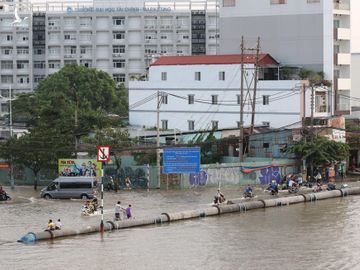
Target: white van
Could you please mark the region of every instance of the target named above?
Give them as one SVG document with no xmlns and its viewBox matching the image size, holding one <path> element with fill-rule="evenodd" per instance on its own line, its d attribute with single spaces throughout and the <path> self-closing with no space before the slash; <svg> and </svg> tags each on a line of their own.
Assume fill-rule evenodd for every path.
<svg viewBox="0 0 360 270">
<path fill-rule="evenodd" d="M 41 190 L 40 197 L 47 199 L 66 199 L 73 198 L 90 199 L 94 197 L 96 192 L 97 185 L 97 181 L 95 177 L 70 177 L 60 176 L 51 183 L 46 187 Z"/>
</svg>

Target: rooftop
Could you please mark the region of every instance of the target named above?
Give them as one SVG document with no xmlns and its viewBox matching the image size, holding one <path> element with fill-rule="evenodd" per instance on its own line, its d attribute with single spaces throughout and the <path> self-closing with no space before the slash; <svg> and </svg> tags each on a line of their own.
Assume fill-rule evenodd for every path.
<svg viewBox="0 0 360 270">
<path fill-rule="evenodd" d="M 241 54 L 232 54 L 228 55 L 211 55 L 189 56 L 165 56 L 161 57 L 150 65 L 152 66 L 175 65 L 205 65 L 228 64 L 241 64 L 241 58 L 242 58 Z M 259 54 L 259 65 L 277 65 L 279 64 L 273 57 L 268 54 Z M 244 54 L 244 64 L 256 64 L 256 54 Z"/>
</svg>

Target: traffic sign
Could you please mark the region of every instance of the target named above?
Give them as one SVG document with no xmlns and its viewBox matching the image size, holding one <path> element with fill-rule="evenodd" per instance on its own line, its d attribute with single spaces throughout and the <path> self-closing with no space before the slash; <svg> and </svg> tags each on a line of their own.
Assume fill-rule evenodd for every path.
<svg viewBox="0 0 360 270">
<path fill-rule="evenodd" d="M 109 162 L 110 160 L 110 146 L 97 146 L 97 161 L 100 162 Z"/>
</svg>

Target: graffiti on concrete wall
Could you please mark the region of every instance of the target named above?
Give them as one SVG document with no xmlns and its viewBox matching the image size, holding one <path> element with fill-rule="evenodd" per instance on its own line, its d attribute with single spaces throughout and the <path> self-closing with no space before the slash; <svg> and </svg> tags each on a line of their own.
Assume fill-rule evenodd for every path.
<svg viewBox="0 0 360 270">
<path fill-rule="evenodd" d="M 217 168 L 209 168 L 205 169 L 205 170 L 208 175 L 208 179 L 207 184 L 213 185 L 217 185 L 218 183 L 231 184 L 238 184 L 240 175 L 239 177 L 240 170 L 239 172 L 239 167 L 227 167 L 223 168 L 219 167 Z"/>
<path fill-rule="evenodd" d="M 200 172 L 198 173 L 191 173 L 189 176 L 189 184 L 192 186 L 205 186 L 207 183 L 208 179 L 208 175 L 205 170 L 200 170 Z"/>
<path fill-rule="evenodd" d="M 259 180 L 260 184 L 265 184 L 263 185 L 269 184 L 272 180 L 276 180 L 277 183 L 280 183 L 281 179 L 281 176 L 280 171 L 278 166 L 272 166 L 274 167 L 269 167 L 261 169 L 260 171 Z"/>
</svg>

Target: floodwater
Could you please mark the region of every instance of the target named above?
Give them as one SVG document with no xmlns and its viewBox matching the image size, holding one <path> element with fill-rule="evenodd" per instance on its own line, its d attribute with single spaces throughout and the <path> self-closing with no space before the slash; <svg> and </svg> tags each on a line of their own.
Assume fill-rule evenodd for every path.
<svg viewBox="0 0 360 270">
<path fill-rule="evenodd" d="M 29 187 L 18 187 L 13 191 L 8 190 L 13 199 L 10 203 L 0 203 L 0 269 L 140 269 L 272 269 L 360 269 L 360 196 L 353 196 L 273 208 L 253 210 L 243 213 L 235 213 L 158 225 L 148 226 L 104 233 L 102 237 L 99 233 L 40 242 L 29 245 L 15 242 L 22 236 L 31 231 L 39 231 L 45 229 L 48 219 L 61 219 L 64 227 L 80 227 L 90 224 L 99 224 L 100 217 L 80 217 L 81 200 L 43 200 Z M 163 212 L 175 212 L 209 207 L 216 189 L 194 189 L 185 191 L 123 191 L 116 193 L 105 193 L 105 220 L 113 220 L 113 207 L 117 200 L 121 200 L 123 205 L 131 203 L 135 218 L 158 215 Z M 222 189 L 229 199 L 241 197 L 241 188 Z M 260 188 L 254 191 L 260 196 L 266 196 Z"/>
</svg>

